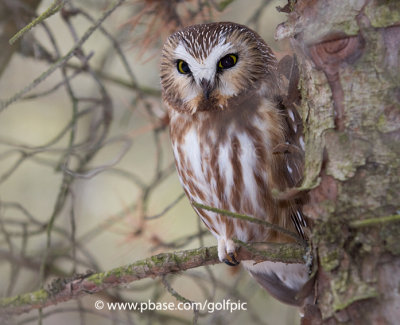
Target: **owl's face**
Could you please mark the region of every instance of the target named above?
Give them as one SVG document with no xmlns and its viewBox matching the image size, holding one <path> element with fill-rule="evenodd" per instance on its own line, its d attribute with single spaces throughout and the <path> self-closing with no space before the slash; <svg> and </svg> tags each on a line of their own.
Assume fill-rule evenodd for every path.
<svg viewBox="0 0 400 325">
<path fill-rule="evenodd" d="M 181 112 L 187 112 L 192 114 L 200 110 L 208 110 L 223 109 L 228 106 L 229 100 L 260 86 L 261 81 L 275 74 L 276 61 L 270 49 L 256 33 L 244 26 L 232 23 L 213 23 L 191 26 L 170 36 L 164 45 L 161 64 L 161 81 L 163 89 L 163 98 L 170 106 Z"/>
</svg>

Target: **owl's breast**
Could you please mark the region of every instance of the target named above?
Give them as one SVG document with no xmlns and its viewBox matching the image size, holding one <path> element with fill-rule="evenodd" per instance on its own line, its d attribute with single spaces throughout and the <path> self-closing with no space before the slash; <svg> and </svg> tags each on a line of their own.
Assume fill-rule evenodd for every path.
<svg viewBox="0 0 400 325">
<path fill-rule="evenodd" d="M 210 121 L 210 115 L 206 112 L 195 117 L 178 115 L 171 119 L 171 137 L 178 175 L 186 193 L 190 200 L 210 206 L 249 215 L 261 219 L 269 219 L 268 210 L 270 205 L 268 202 L 269 190 L 270 161 L 272 157 L 271 138 L 268 132 L 268 121 L 263 114 L 256 114 L 242 121 L 238 119 L 218 117 L 223 122 L 217 128 L 214 121 Z M 234 235 L 240 239 L 247 241 L 258 237 L 263 231 L 259 225 L 245 223 L 239 220 L 219 215 L 213 212 L 195 209 L 210 230 L 217 234 Z M 246 233 L 244 229 L 251 229 Z"/>
</svg>

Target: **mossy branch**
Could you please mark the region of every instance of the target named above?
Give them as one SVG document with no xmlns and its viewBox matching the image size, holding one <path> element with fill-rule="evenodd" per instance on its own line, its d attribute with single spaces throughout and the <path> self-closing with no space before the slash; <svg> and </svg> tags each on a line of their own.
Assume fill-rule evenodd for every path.
<svg viewBox="0 0 400 325">
<path fill-rule="evenodd" d="M 163 253 L 123 266 L 104 272 L 92 274 L 78 275 L 69 279 L 57 279 L 50 284 L 47 289 L 43 289 L 33 292 L 27 293 L 12 297 L 0 299 L 0 314 L 13 315 L 20 314 L 35 309 L 42 308 L 75 298 L 87 294 L 91 294 L 102 291 L 108 288 L 114 287 L 146 278 L 152 278 L 172 273 L 183 271 L 201 266 L 210 265 L 219 263 L 217 247 L 213 246 L 170 253 Z M 254 246 L 237 241 L 238 245 L 242 245 L 238 251 L 238 258 L 241 260 L 254 260 L 257 262 L 268 260 L 277 262 L 278 261 L 288 263 L 304 263 L 305 248 L 298 245 L 290 244 L 270 244 L 262 243 L 262 251 L 260 250 L 261 244 L 256 244 Z"/>
<path fill-rule="evenodd" d="M 398 213 L 397 215 L 393 215 L 381 217 L 358 220 L 353 221 L 350 223 L 350 227 L 354 228 L 358 228 L 372 226 L 378 225 L 395 222 L 400 222 L 400 216 Z"/>
<path fill-rule="evenodd" d="M 307 254 L 306 249 L 302 246 L 296 244 L 292 244 L 286 243 L 287 244 L 275 243 L 246 243 L 237 239 L 233 239 L 234 242 L 241 247 L 239 251 L 239 256 L 241 260 L 256 260 L 256 262 L 268 260 L 274 262 L 297 263 L 305 263 Z"/>
<path fill-rule="evenodd" d="M 9 44 L 12 45 L 21 37 L 27 32 L 48 18 L 56 13 L 64 6 L 65 0 L 54 0 L 54 1 L 46 11 L 36 18 L 34 20 L 19 31 L 9 40 Z"/>
</svg>

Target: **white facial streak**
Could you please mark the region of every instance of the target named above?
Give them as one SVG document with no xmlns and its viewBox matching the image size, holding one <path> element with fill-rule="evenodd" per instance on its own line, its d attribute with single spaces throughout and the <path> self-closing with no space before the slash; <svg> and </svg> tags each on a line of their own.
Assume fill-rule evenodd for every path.
<svg viewBox="0 0 400 325">
<path fill-rule="evenodd" d="M 196 59 L 189 53 L 181 42 L 179 44 L 175 50 L 175 56 L 179 59 L 181 59 L 187 62 L 194 78 L 197 84 L 200 84 L 200 80 L 205 79 L 211 82 L 214 82 L 217 64 L 220 58 L 229 53 L 229 51 L 233 46 L 229 43 L 225 43 L 223 38 L 211 51 L 205 60 L 201 60 L 201 58 Z"/>
</svg>

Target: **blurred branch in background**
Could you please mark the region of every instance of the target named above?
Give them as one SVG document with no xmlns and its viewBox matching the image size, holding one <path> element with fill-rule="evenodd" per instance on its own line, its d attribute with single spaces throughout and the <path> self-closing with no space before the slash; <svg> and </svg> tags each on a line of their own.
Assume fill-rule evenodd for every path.
<svg viewBox="0 0 400 325">
<path fill-rule="evenodd" d="M 0 33 L 0 48 L 2 49 L 2 53 L 0 56 L 0 77 L 8 65 L 9 61 L 13 54 L 21 45 L 19 41 L 13 46 L 9 46 L 9 41 L 14 34 L 15 34 L 28 23 L 35 14 L 36 9 L 42 0 L 33 0 L 17 1 L 9 0 L 0 2 L 0 22 L 1 26 Z"/>
<path fill-rule="evenodd" d="M 23 59 L 23 66 L 36 65 L 44 69 L 39 74 L 26 76 L 16 89 L 3 80 L 0 104 L 3 123 L 0 136 L 0 267 L 2 274 L 1 296 L 11 297 L 34 291 L 45 293 L 47 301 L 56 302 L 75 297 L 75 304 L 41 311 L 18 320 L 19 324 L 41 323 L 61 314 L 73 314 L 77 323 L 84 324 L 87 316 L 108 322 L 134 324 L 139 318 L 151 322 L 190 323 L 192 315 L 154 311 L 137 315 L 97 312 L 73 287 L 97 276 L 100 271 L 115 268 L 98 243 L 103 241 L 105 247 L 111 246 L 119 239 L 107 239 L 113 235 L 131 244 L 133 253 L 124 260 L 139 260 L 153 252 L 206 246 L 214 242 L 195 216 L 183 216 L 182 220 L 191 219 L 191 229 L 178 228 L 167 216 L 176 215 L 184 196 L 174 177 L 175 169 L 169 146 L 167 130 L 168 118 L 162 107 L 158 82 L 146 83 L 136 68 L 144 62 L 158 57 L 164 39 L 171 33 L 187 25 L 215 20 L 238 1 L 196 0 L 180 1 L 137 0 L 66 1 L 3 0 L 0 4 L 0 43 L 2 50 L 0 57 L 0 77 L 6 75 L 13 54 Z M 205 265 L 217 263 L 215 248 L 210 248 L 206 259 L 198 259 L 207 247 L 189 261 L 192 267 L 206 266 L 179 275 L 189 290 L 177 289 L 172 277 L 140 283 L 131 288 L 116 287 L 122 280 L 118 278 L 88 290 L 91 294 L 105 296 L 108 301 L 139 301 L 149 297 L 154 301 L 179 298 L 194 301 L 190 294 L 199 291 L 198 296 L 213 301 L 224 296 L 247 300 L 255 294 L 246 295 L 238 288 L 246 283 L 240 274 L 228 280 L 216 275 L 216 270 Z M 29 111 L 41 106 L 49 108 L 50 101 L 52 110 L 62 117 L 62 123 L 54 134 L 43 141 L 34 141 L 28 132 L 16 137 L 4 129 L 14 111 L 18 118 L 12 123 L 32 125 L 37 122 L 29 119 Z M 91 185 L 100 177 L 108 177 L 108 183 L 102 183 L 104 188 L 114 188 L 114 180 L 129 183 L 129 202 L 120 199 L 119 211 L 105 212 L 105 218 L 89 219 L 88 208 L 94 206 L 109 211 L 100 198 L 84 193 L 99 185 Z M 202 313 L 194 311 L 194 319 L 203 318 L 215 323 L 220 319 L 235 321 L 235 317 L 226 312 Z M 257 25 L 270 1 L 260 1 L 256 8 L 258 13 L 250 13 L 251 23 Z M 256 306 L 250 306 L 244 317 L 255 323 L 266 323 L 257 315 Z M 39 168 L 43 171 L 33 190 L 25 184 Z M 171 253 L 164 253 L 164 257 L 177 262 L 172 271 L 187 269 Z M 42 209 L 33 209 L 29 197 L 40 197 Z M 40 129 L 46 130 L 53 125 L 39 114 Z M 0 322 L 13 324 L 15 319 L 0 311 Z M 157 273 L 155 266 L 147 269 L 145 276 L 166 275 L 169 271 Z M 36 10 L 44 13 L 52 4 L 57 7 L 37 20 Z M 54 278 L 64 278 L 59 291 L 54 291 Z M 295 259 L 302 259 L 304 252 L 302 247 L 294 249 Z M 27 309 L 19 306 L 19 311 L 43 307 L 49 304 L 43 301 Z M 18 33 L 33 20 L 35 28 Z M 12 47 L 8 41 L 16 34 L 20 37 Z M 126 54 L 132 48 L 137 54 L 134 60 Z M 101 38 L 103 43 L 100 50 L 93 45 Z M 66 294 L 61 300 L 54 298 L 55 293 Z M 78 276 L 89 270 L 97 275 Z M 2 302 L 3 307 L 13 298 L 5 298 Z M 56 178 L 50 188 L 49 177 Z M 17 190 L 10 190 L 18 180 Z M 152 63 L 158 75 L 158 64 Z M 169 292 L 172 296 L 165 298 L 164 292 Z M 30 299 L 37 295 L 25 294 Z M 147 260 L 153 262 L 158 255 Z"/>
<path fill-rule="evenodd" d="M 27 32 L 33 28 L 37 25 L 41 23 L 46 19 L 55 14 L 64 6 L 65 2 L 65 0 L 54 0 L 54 1 L 51 5 L 46 11 L 36 18 L 30 23 L 16 33 L 9 41 L 10 45 L 12 45 Z"/>
</svg>

